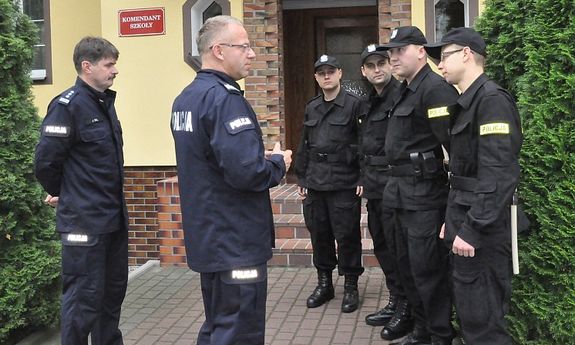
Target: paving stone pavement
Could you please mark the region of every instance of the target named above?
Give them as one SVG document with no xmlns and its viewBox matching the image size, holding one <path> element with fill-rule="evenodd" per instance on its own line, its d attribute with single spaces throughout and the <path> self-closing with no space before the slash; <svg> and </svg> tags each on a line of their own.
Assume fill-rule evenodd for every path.
<svg viewBox="0 0 575 345">
<path fill-rule="evenodd" d="M 383 287 L 383 275 L 380 269 L 368 268 L 360 278 L 359 285 L 361 300 L 360 308 L 355 312 L 347 314 L 339 312 L 343 293 L 343 278 L 334 276 L 336 287 L 336 297 L 326 305 L 313 309 L 308 309 L 305 305 L 305 300 L 316 285 L 316 274 L 314 268 L 270 267 L 268 273 L 268 287 L 266 333 L 266 344 L 273 345 L 340 345 L 389 344 L 380 338 L 381 327 L 367 326 L 364 321 L 366 315 L 373 312 L 387 303 L 387 290 Z M 153 344 L 165 345 L 180 344 L 195 344 L 197 333 L 204 319 L 199 274 L 185 268 L 153 267 L 130 282 L 127 295 L 123 306 L 123 313 L 120 327 L 124 334 L 125 345 L 136 344 L 140 345 Z"/>
<path fill-rule="evenodd" d="M 307 298 L 315 287 L 317 281 L 315 268 L 279 267 L 273 266 L 268 269 L 268 288 L 266 330 L 266 345 L 361 345 L 372 344 L 389 345 L 380 338 L 381 327 L 372 327 L 365 324 L 364 319 L 366 315 L 380 309 L 387 303 L 388 297 L 381 268 L 367 268 L 359 280 L 359 288 L 361 303 L 358 311 L 347 314 L 340 312 L 344 278 L 333 274 L 336 297 L 325 305 L 318 308 L 308 309 L 305 304 Z M 199 274 L 185 268 L 151 266 L 129 281 L 127 294 L 124 302 L 120 327 L 124 335 L 124 345 L 146 345 L 150 344 L 167 345 L 195 345 L 197 334 L 204 320 Z M 17 345 L 60 345 L 58 330 L 46 330 L 33 334 Z"/>
</svg>

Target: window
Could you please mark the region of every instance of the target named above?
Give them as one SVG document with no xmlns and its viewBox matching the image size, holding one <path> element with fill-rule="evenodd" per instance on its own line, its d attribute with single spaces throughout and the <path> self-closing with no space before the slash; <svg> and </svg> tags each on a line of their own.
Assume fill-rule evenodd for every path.
<svg viewBox="0 0 575 345">
<path fill-rule="evenodd" d="M 478 15 L 478 0 L 426 0 L 425 7 L 426 29 L 426 35 L 429 42 L 439 41 L 450 29 L 458 27 L 469 27 L 473 26 L 475 19 Z"/>
<path fill-rule="evenodd" d="M 31 73 L 30 72 L 31 79 L 37 82 L 49 83 L 51 78 L 50 72 L 51 66 L 50 36 L 49 13 L 49 0 L 21 0 L 21 6 L 23 13 L 29 16 L 38 29 L 38 38 L 36 43 L 34 46 L 34 58 Z"/>
<path fill-rule="evenodd" d="M 206 20 L 212 17 L 223 14 L 228 15 L 230 14 L 230 3 L 226 0 L 187 0 L 183 6 L 183 16 L 184 23 L 183 27 L 184 47 L 184 60 L 196 71 L 201 68 L 201 62 L 196 44 L 196 36 L 201 27 Z"/>
</svg>

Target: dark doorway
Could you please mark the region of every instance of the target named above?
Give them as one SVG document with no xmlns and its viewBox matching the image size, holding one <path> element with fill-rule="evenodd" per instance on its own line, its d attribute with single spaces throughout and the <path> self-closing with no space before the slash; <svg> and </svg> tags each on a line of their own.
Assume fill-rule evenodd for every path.
<svg viewBox="0 0 575 345">
<path fill-rule="evenodd" d="M 299 143 L 303 122 L 303 114 L 306 103 L 319 92 L 313 75 L 314 71 L 313 64 L 320 55 L 327 54 L 335 56 L 342 65 L 343 73 L 342 85 L 346 90 L 365 95 L 366 89 L 360 70 L 360 54 L 367 45 L 378 42 L 378 19 L 376 6 L 332 8 L 297 10 L 287 10 L 283 11 L 285 111 L 286 146 L 295 151 Z"/>
</svg>

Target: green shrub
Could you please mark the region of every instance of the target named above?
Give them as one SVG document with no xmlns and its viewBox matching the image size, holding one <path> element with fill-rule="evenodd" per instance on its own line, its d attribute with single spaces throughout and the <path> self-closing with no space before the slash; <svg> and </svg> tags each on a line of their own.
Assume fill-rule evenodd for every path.
<svg viewBox="0 0 575 345">
<path fill-rule="evenodd" d="M 522 170 L 521 195 L 532 224 L 532 232 L 529 237 L 520 239 L 520 260 L 521 274 L 513 279 L 513 300 L 509 318 L 510 328 L 517 343 L 533 345 L 575 344 L 575 109 L 575 2 L 571 0 L 534 0 L 506 1 L 494 0 L 486 2 L 486 10 L 477 27 L 488 39 L 489 55 L 488 70 L 490 75 L 516 94 L 523 123 L 524 141 L 521 160 Z"/>
<path fill-rule="evenodd" d="M 33 175 L 33 164 L 34 146 L 38 139 L 40 122 L 31 98 L 29 73 L 32 60 L 32 49 L 36 35 L 35 26 L 14 5 L 13 0 L 0 0 L 0 134 L 0 209 L 0 343 L 6 342 L 9 337 L 18 331 L 53 324 L 58 320 L 59 313 L 58 308 L 59 288 L 58 279 L 60 267 L 60 250 L 54 229 L 54 211 L 42 203 L 44 194 Z"/>
</svg>

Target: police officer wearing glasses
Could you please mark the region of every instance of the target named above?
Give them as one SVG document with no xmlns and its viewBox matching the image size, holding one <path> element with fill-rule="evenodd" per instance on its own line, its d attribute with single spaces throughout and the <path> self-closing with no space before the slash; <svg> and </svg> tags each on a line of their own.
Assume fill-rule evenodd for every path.
<svg viewBox="0 0 575 345">
<path fill-rule="evenodd" d="M 255 54 L 250 46 L 248 35 L 241 22 L 230 16 L 216 16 L 207 20 L 199 31 L 197 42 L 202 61 L 202 68 L 192 83 L 186 87 L 174 101 L 172 109 L 171 128 L 175 143 L 186 253 L 189 267 L 200 274 L 205 320 L 199 332 L 197 345 L 229 345 L 244 344 L 263 345 L 265 341 L 265 323 L 267 284 L 267 261 L 271 258 L 274 239 L 273 217 L 268 189 L 279 184 L 291 161 L 291 151 L 281 151 L 278 143 L 272 152 L 266 154 L 257 117 L 236 81 L 246 77 Z"/>
<path fill-rule="evenodd" d="M 448 132 L 450 116 L 448 106 L 456 102 L 459 93 L 431 69 L 427 62 L 427 55 L 423 46 L 427 41 L 420 30 L 413 26 L 398 27 L 392 32 L 390 41 L 379 48 L 387 50 L 394 73 L 404 79 L 400 89 L 400 96 L 391 109 L 385 145 L 385 153 L 389 163 L 389 179 L 384 190 L 382 204 L 394 210 L 398 265 L 401 282 L 406 292 L 415 322 L 415 328 L 400 344 L 428 344 L 439 345 L 450 344 L 454 334 L 450 319 L 452 306 L 448 281 L 447 251 L 438 237 L 444 217 L 448 191 L 447 174 L 443 166 L 444 154 L 442 149 L 449 150 L 449 139 Z M 382 330 L 382 337 L 387 340 L 397 337 L 397 330 L 391 322 Z"/>
<path fill-rule="evenodd" d="M 445 242 L 453 254 L 451 259 L 453 285 L 456 309 L 465 342 L 474 345 L 508 345 L 513 343 L 506 328 L 505 315 L 508 311 L 511 295 L 511 253 L 510 207 L 514 191 L 519 183 L 520 167 L 518 161 L 522 140 L 520 118 L 513 97 L 484 74 L 486 45 L 482 37 L 471 28 L 457 28 L 450 30 L 439 42 L 425 46 L 429 56 L 441 61 L 438 66 L 447 82 L 458 86 L 462 92 L 455 105 L 449 109 L 451 114 L 450 188 L 444 232 Z"/>
<path fill-rule="evenodd" d="M 364 270 L 361 263 L 360 198 L 362 188 L 358 186 L 359 178 L 359 166 L 357 158 L 358 131 L 357 124 L 358 117 L 363 111 L 363 105 L 360 98 L 344 90 L 341 86 L 342 71 L 336 57 L 322 55 L 315 63 L 315 78 L 321 90 L 320 94 L 308 102 L 305 109 L 303 134 L 297 153 L 295 165 L 300 195 L 306 196 L 303 202 L 305 223 L 310 231 L 313 249 L 313 262 L 318 274 L 318 284 L 307 300 L 307 308 L 316 308 L 334 298 L 334 289 L 332 281 L 332 272 L 337 265 L 340 276 L 345 275 L 344 294 L 341 307 L 341 312 L 348 313 L 357 310 L 359 304 L 358 279 Z M 336 254 L 335 240 L 338 245 Z"/>
</svg>

